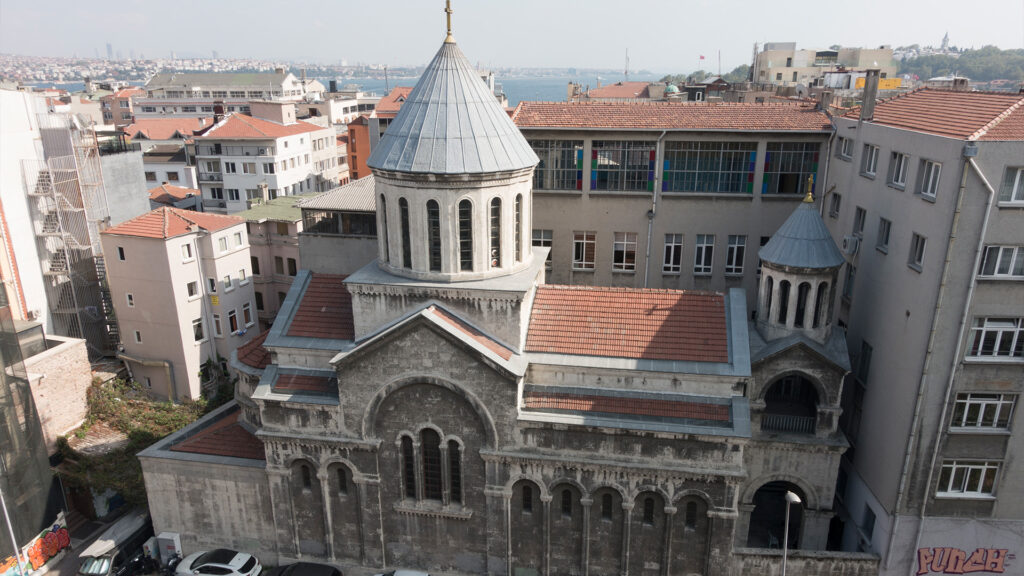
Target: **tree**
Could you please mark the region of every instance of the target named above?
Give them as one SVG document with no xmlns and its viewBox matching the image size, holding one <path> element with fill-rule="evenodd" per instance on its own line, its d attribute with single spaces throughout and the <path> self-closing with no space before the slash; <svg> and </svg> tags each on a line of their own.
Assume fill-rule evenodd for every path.
<svg viewBox="0 0 1024 576">
<path fill-rule="evenodd" d="M 738 66 L 731 71 L 723 75 L 724 80 L 730 83 L 744 82 L 748 80 L 749 73 L 750 69 L 749 65 L 744 64 L 739 66 Z"/>
</svg>

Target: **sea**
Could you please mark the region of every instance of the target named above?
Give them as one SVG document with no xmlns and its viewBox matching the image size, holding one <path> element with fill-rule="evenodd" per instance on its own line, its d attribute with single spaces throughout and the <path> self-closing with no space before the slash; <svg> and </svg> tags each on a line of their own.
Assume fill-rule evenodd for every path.
<svg viewBox="0 0 1024 576">
<path fill-rule="evenodd" d="M 599 80 L 603 85 L 620 81 L 622 77 L 583 77 L 576 75 L 568 76 L 496 76 L 496 83 L 501 85 L 509 101 L 509 105 L 514 107 L 521 101 L 565 101 L 567 96 L 567 87 L 569 82 L 576 82 L 586 86 L 596 87 Z M 376 78 L 338 78 L 338 87 L 342 88 L 351 85 L 358 85 L 363 91 L 383 95 L 396 86 L 413 86 L 419 77 L 389 77 L 387 81 Z M 61 88 L 73 93 L 84 89 L 83 82 L 69 83 L 39 83 L 31 85 L 39 87 L 53 87 Z M 630 75 L 630 81 L 656 81 L 661 76 L 652 74 Z M 318 77 L 317 79 L 327 87 L 332 77 Z"/>
</svg>

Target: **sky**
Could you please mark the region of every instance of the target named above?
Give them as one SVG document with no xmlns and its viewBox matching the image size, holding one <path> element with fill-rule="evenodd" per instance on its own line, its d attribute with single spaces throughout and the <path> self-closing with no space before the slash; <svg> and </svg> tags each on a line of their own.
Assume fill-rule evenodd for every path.
<svg viewBox="0 0 1024 576">
<path fill-rule="evenodd" d="M 860 0 L 841 3 L 824 0 L 510 0 L 452 0 L 454 36 L 468 59 L 485 67 L 536 67 L 623 68 L 628 49 L 631 71 L 688 72 L 697 68 L 704 54 L 703 68 L 716 71 L 720 51 L 722 72 L 750 61 L 754 43 L 796 41 L 799 47 L 906 45 L 938 45 L 947 31 L 954 46 L 1024 48 L 1024 0 Z M 107 41 L 127 58 L 132 50 L 149 58 L 171 55 L 210 56 L 215 49 L 221 57 L 248 57 L 299 62 L 406 65 L 427 64 L 444 37 L 443 0 L 318 0 L 286 2 L 266 0 L 175 0 L 167 3 L 148 0 L 89 1 L 75 0 L 0 0 L 0 53 L 48 56 L 105 56 Z"/>
</svg>

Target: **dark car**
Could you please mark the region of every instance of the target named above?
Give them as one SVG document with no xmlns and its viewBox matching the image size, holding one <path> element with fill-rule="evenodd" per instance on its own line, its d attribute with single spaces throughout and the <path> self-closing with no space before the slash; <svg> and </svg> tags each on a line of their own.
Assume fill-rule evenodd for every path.
<svg viewBox="0 0 1024 576">
<path fill-rule="evenodd" d="M 302 562 L 279 567 L 270 572 L 267 576 L 342 576 L 342 572 L 338 569 L 331 566 L 313 563 Z"/>
</svg>

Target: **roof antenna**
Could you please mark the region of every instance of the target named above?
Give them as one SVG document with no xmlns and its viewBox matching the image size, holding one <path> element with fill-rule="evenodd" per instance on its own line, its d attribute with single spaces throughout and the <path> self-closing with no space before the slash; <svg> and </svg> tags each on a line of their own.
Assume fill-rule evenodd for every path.
<svg viewBox="0 0 1024 576">
<path fill-rule="evenodd" d="M 444 11 L 446 13 L 447 23 L 447 36 L 444 43 L 455 43 L 452 33 L 451 16 L 453 12 L 451 8 L 451 0 L 446 0 L 446 7 Z"/>
</svg>

